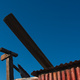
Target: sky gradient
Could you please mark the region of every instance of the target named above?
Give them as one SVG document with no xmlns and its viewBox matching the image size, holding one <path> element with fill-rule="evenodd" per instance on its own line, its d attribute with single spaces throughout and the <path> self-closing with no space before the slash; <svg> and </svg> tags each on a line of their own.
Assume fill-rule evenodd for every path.
<svg viewBox="0 0 80 80">
<path fill-rule="evenodd" d="M 14 15 L 23 27 L 35 42 L 42 51 L 54 66 L 58 65 L 62 63 L 64 63 L 63 64 L 67 62 L 68 63 L 71 61 L 80 60 L 80 1 L 78 0 L 41 0 L 4 0 L 5 1 L 0 1 L 0 47 L 3 47 L 16 53 L 18 53 L 19 56 L 15 58 L 14 59 L 14 63 L 17 67 L 17 64 L 20 64 L 30 75 L 34 70 L 38 70 L 43 69 L 42 67 L 30 53 L 25 47 L 14 34 L 8 27 L 4 22 L 3 20 L 8 14 L 13 13 Z M 0 80 L 6 80 L 6 61 L 0 61 Z M 14 78 L 20 78 L 20 74 L 15 70 L 14 71 Z M 0 52 L 0 57 L 3 53 Z"/>
</svg>

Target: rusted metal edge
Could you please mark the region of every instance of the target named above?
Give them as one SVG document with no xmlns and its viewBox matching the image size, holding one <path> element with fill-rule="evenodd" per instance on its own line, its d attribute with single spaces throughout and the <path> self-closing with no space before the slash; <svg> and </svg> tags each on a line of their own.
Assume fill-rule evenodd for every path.
<svg viewBox="0 0 80 80">
<path fill-rule="evenodd" d="M 72 68 L 73 67 L 75 67 L 80 66 L 80 59 L 79 61 L 75 60 L 73 63 L 72 61 L 69 63 L 61 64 L 58 66 L 53 67 L 55 68 L 51 67 L 53 68 L 51 68 L 41 70 L 43 69 L 40 70 L 34 71 L 30 74 L 34 76 L 39 76 L 37 75 L 44 73 L 42 74 L 52 72 L 59 71 Z"/>
</svg>

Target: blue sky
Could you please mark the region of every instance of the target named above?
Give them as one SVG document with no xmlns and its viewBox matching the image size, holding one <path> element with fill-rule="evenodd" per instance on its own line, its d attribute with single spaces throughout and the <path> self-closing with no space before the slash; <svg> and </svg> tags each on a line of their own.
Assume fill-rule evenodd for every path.
<svg viewBox="0 0 80 80">
<path fill-rule="evenodd" d="M 14 34 L 3 21 L 4 17 L 11 13 L 15 14 L 14 15 L 20 23 L 28 33 L 35 42 L 46 56 L 54 66 L 58 65 L 62 63 L 64 63 L 63 64 L 67 62 L 68 63 L 71 61 L 80 60 L 80 1 L 78 0 L 2 0 L 4 1 L 0 1 L 0 46 L 19 54 L 19 56 L 15 58 L 14 59 L 14 63 L 17 67 L 17 64 L 20 64 L 30 75 L 32 71 L 37 70 L 43 69 L 39 63 L 36 60 L 24 46 L 18 39 Z M 0 80 L 6 80 L 6 61 L 0 61 Z M 20 78 L 20 74 L 16 71 L 14 69 L 14 77 L 16 78 Z M 0 57 L 3 53 L 0 52 Z"/>
</svg>

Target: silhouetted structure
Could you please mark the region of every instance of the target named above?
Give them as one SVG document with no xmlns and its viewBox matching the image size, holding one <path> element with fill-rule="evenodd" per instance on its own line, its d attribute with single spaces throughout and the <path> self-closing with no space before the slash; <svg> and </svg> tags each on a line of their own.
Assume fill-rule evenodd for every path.
<svg viewBox="0 0 80 80">
<path fill-rule="evenodd" d="M 44 68 L 46 68 L 53 67 L 53 66 L 47 58 L 39 48 L 35 43 L 24 29 L 17 20 L 14 16 L 13 14 L 10 14 L 4 18 L 4 21 L 13 32 L 23 44 L 31 53 L 42 66 Z"/>
</svg>

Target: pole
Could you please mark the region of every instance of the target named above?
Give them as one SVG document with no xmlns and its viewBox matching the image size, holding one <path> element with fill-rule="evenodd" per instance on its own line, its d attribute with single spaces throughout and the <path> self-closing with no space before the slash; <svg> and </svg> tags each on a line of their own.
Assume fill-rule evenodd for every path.
<svg viewBox="0 0 80 80">
<path fill-rule="evenodd" d="M 6 68 L 7 80 L 14 80 L 13 71 L 13 59 L 11 55 L 10 57 L 6 59 Z"/>
</svg>

